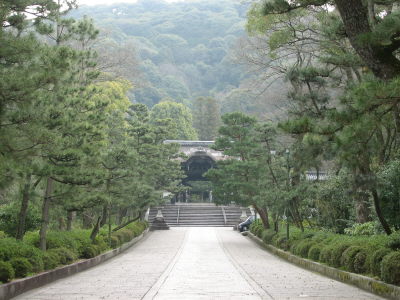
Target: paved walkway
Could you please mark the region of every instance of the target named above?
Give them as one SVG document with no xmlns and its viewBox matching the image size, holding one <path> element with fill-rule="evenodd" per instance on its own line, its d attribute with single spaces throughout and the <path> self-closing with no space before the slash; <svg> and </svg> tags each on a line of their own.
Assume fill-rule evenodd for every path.
<svg viewBox="0 0 400 300">
<path fill-rule="evenodd" d="M 115 258 L 89 270 L 85 271 L 16 297 L 15 299 L 43 300 L 70 299 L 209 299 L 350 299 L 356 300 L 381 298 L 345 284 L 324 277 L 294 266 L 270 254 L 248 239 L 229 228 L 172 228 L 171 230 L 154 232 L 138 244 Z"/>
</svg>

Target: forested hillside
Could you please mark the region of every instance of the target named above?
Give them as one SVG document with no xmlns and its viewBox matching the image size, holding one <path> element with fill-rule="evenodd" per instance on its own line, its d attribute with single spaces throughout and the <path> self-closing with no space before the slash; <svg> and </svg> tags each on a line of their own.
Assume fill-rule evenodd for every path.
<svg viewBox="0 0 400 300">
<path fill-rule="evenodd" d="M 213 0 L 188 2 L 169 3 L 159 0 L 143 0 L 133 4 L 118 4 L 98 6 L 82 6 L 73 15 L 79 18 L 84 15 L 89 15 L 106 36 L 106 43 L 129 44 L 134 48 L 141 75 L 140 86 L 134 89 L 134 100 L 152 106 L 156 104 L 162 99 L 168 97 L 177 102 L 186 102 L 198 96 L 207 96 L 237 88 L 246 74 L 239 65 L 233 64 L 230 58 L 230 52 L 240 36 L 244 35 L 244 28 L 247 6 L 237 1 L 224 0 L 220 1 Z"/>
</svg>

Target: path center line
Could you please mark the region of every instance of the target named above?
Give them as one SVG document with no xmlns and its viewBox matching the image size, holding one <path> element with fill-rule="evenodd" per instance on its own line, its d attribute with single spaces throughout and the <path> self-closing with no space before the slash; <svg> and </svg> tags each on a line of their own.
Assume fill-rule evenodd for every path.
<svg viewBox="0 0 400 300">
<path fill-rule="evenodd" d="M 178 261 L 187 243 L 188 235 L 188 230 L 185 230 L 185 233 L 184 238 L 182 244 L 178 250 L 174 257 L 163 272 L 155 283 L 144 295 L 141 299 L 145 300 L 154 299 L 158 292 L 161 288 Z"/>
<path fill-rule="evenodd" d="M 246 281 L 257 293 L 262 299 L 267 299 L 274 300 L 274 298 L 265 290 L 247 273 L 237 262 L 229 251 L 225 246 L 221 237 L 217 230 L 215 230 L 218 241 L 220 245 L 220 246 L 228 259 L 232 264 L 235 268 Z"/>
</svg>

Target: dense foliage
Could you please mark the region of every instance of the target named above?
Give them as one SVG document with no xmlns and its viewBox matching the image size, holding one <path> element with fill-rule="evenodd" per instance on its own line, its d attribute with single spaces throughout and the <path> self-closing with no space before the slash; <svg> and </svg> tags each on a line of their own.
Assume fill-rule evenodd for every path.
<svg viewBox="0 0 400 300">
<path fill-rule="evenodd" d="M 162 142 L 170 136 L 171 127 L 165 126 L 170 120 L 171 116 L 152 114 L 145 105 L 131 103 L 127 95 L 131 85 L 129 81 L 99 67 L 99 55 L 91 48 L 99 33 L 87 16 L 78 21 L 68 17 L 68 13 L 75 8 L 75 1 L 40 1 L 28 0 L 15 3 L 7 1 L 0 6 L 2 20 L 0 32 L 0 82 L 1 88 L 0 105 L 0 205 L 0 229 L 11 237 L 22 240 L 26 231 L 39 230 L 35 244 L 43 250 L 52 248 L 51 239 L 47 234 L 48 229 L 70 230 L 74 227 L 91 228 L 90 237 L 94 244 L 101 228 L 108 222 L 109 240 L 111 244 L 111 227 L 142 216 L 151 204 L 161 201 L 163 192 L 176 190 L 182 175 L 179 163 L 173 159 L 177 154 L 178 146 Z M 19 259 L 11 262 L 19 275 L 29 272 L 29 265 Z M 192 130 L 190 110 L 184 107 L 188 123 L 188 130 Z M 62 256 L 75 248 L 71 244 L 66 249 L 52 254 Z M 42 268 L 31 261 L 34 270 Z M 120 239 L 117 244 L 127 239 Z"/>
<path fill-rule="evenodd" d="M 50 231 L 46 243 L 47 252 L 39 249 L 39 241 L 38 232 L 30 232 L 26 234 L 23 241 L 18 241 L 13 238 L 4 237 L 0 239 L 0 282 L 7 282 L 14 278 L 21 278 L 46 270 L 54 269 L 57 266 L 69 264 L 79 259 L 87 259 L 92 258 L 110 249 L 116 248 L 138 236 L 147 228 L 147 222 L 133 222 L 121 229 L 114 231 L 111 235 L 111 244 L 109 244 L 109 238 L 107 230 L 102 230 L 93 242 L 91 239 L 91 230 L 55 231 Z"/>
<path fill-rule="evenodd" d="M 98 27 L 108 30 L 107 39 L 109 44 L 132 44 L 135 48 L 139 63 L 139 69 L 143 73 L 142 84 L 133 91 L 135 100 L 153 107 L 164 98 L 170 98 L 177 102 L 184 103 L 199 96 L 208 96 L 224 90 L 228 91 L 233 87 L 238 87 L 244 74 L 240 66 L 234 64 L 230 58 L 230 50 L 235 44 L 238 37 L 244 34 L 244 24 L 247 5 L 240 2 L 227 0 L 219 1 L 196 1 L 169 3 L 159 0 L 143 0 L 133 4 L 122 3 L 104 6 L 88 7 L 82 6 L 78 11 L 74 12 L 74 16 L 92 15 Z"/>
<path fill-rule="evenodd" d="M 287 238 L 286 228 L 282 228 L 276 232 L 273 230 L 265 230 L 261 222 L 257 221 L 252 224 L 250 228 L 251 232 L 263 240 L 263 242 L 284 250 L 289 250 L 292 254 L 318 262 L 324 263 L 330 266 L 343 269 L 347 271 L 378 278 L 388 283 L 400 285 L 399 275 L 400 253 L 397 249 L 390 248 L 390 237 L 385 235 L 365 236 L 348 236 L 309 229 L 302 231 L 295 228 L 291 228 L 291 235 Z"/>
<path fill-rule="evenodd" d="M 331 6 L 325 5 L 328 1 L 255 1 L 249 10 L 247 28 L 249 34 L 247 62 L 264 69 L 265 77 L 285 78 L 289 92 L 287 96 L 287 118 L 266 131 L 258 131 L 266 125 L 253 121 L 249 123 L 242 122 L 247 116 L 233 113 L 223 116 L 224 125 L 220 130 L 215 146 L 227 154 L 237 158 L 223 162 L 218 170 L 211 171 L 209 175 L 222 198 L 232 192 L 244 204 L 248 198 L 266 212 L 270 210 L 275 220 L 287 217 L 302 230 L 306 221 L 311 226 L 321 226 L 339 232 L 355 223 L 379 222 L 376 228 L 390 234 L 400 226 L 397 217 L 399 213 L 397 163 L 399 152 L 399 126 L 397 61 L 398 43 L 393 38 L 398 32 L 395 22 L 398 18 L 398 7 L 393 1 L 382 3 L 356 1 L 352 2 L 333 1 Z M 267 214 L 263 219 L 266 229 L 270 226 Z M 387 56 L 391 63 L 382 60 L 379 51 Z M 251 182 L 254 187 L 250 188 L 242 182 Z M 351 19 L 359 11 L 360 15 Z"/>
</svg>

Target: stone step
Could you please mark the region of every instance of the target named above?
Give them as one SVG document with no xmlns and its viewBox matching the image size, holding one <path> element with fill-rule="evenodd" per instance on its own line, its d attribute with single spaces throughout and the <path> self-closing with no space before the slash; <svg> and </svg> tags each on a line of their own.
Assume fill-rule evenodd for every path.
<svg viewBox="0 0 400 300">
<path fill-rule="evenodd" d="M 242 214 L 242 210 L 240 207 L 226 206 L 222 207 L 211 204 L 184 204 L 182 205 L 166 205 L 162 207 L 156 207 L 151 209 L 149 215 L 149 222 L 152 223 L 159 209 L 161 209 L 166 223 L 170 226 L 183 226 L 194 227 L 196 226 L 213 227 L 233 226 L 240 222 L 240 218 Z M 250 211 L 248 208 L 246 212 L 249 217 Z M 177 224 L 178 216 L 178 210 L 179 212 L 179 221 Z M 224 219 L 223 209 L 225 213 L 225 217 Z"/>
</svg>

